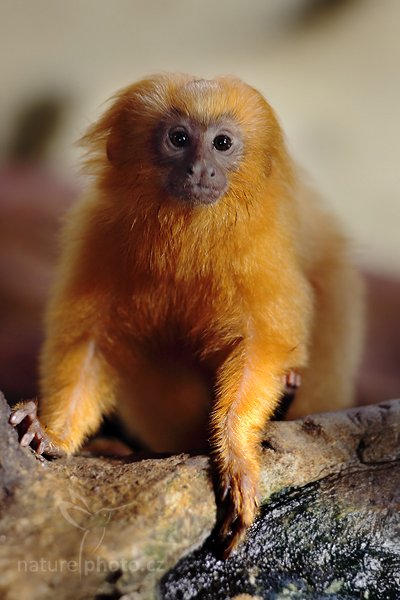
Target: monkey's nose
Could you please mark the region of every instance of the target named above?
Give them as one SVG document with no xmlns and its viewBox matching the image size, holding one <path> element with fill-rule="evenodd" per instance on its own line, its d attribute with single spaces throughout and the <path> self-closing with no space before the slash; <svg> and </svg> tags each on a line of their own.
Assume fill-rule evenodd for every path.
<svg viewBox="0 0 400 600">
<path fill-rule="evenodd" d="M 204 181 L 205 182 L 210 178 L 214 178 L 216 173 L 214 167 L 211 163 L 198 161 L 189 165 L 187 169 L 187 174 L 190 179 L 195 179 L 200 182 Z"/>
</svg>

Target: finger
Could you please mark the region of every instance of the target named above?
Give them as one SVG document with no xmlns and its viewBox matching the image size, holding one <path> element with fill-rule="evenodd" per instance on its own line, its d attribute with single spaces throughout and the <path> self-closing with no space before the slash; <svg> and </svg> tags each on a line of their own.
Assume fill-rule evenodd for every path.
<svg viewBox="0 0 400 600">
<path fill-rule="evenodd" d="M 45 450 L 46 446 L 45 441 L 37 436 L 36 437 L 39 442 L 36 451 L 37 454 L 42 455 Z"/>
<path fill-rule="evenodd" d="M 295 372 L 291 370 L 288 374 L 287 377 L 287 385 L 291 387 L 295 387 L 296 385 L 296 374 Z"/>
<path fill-rule="evenodd" d="M 16 411 L 10 416 L 9 421 L 12 425 L 17 425 L 21 423 L 30 413 L 30 411 L 26 409 L 20 409 Z"/>
<path fill-rule="evenodd" d="M 23 446 L 29 446 L 35 436 L 35 433 L 30 431 L 27 431 L 23 436 L 20 441 L 20 445 Z"/>
<path fill-rule="evenodd" d="M 32 401 L 28 401 L 30 402 L 25 403 L 23 407 L 18 409 L 11 414 L 9 421 L 12 425 L 17 425 L 21 423 L 28 415 L 32 420 L 36 413 L 36 404 Z"/>
</svg>

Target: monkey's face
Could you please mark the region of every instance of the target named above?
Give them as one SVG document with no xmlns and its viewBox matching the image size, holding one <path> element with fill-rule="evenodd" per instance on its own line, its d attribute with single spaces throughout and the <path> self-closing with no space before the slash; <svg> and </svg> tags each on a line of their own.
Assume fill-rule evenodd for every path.
<svg viewBox="0 0 400 600">
<path fill-rule="evenodd" d="M 241 159 L 243 150 L 243 141 L 239 127 L 229 117 L 223 117 L 207 125 L 201 124 L 182 115 L 174 114 L 163 121 L 161 126 L 157 132 L 155 142 L 157 159 L 162 170 L 162 183 L 169 195 L 179 200 L 193 204 L 213 204 L 227 191 L 230 172 L 237 169 Z"/>
<path fill-rule="evenodd" d="M 157 210 L 171 201 L 188 206 L 218 204 L 222 208 L 235 208 L 231 212 L 237 219 L 238 211 L 242 205 L 248 215 L 248 205 L 263 196 L 262 190 L 274 172 L 278 174 L 287 165 L 281 131 L 271 108 L 260 93 L 235 78 L 197 79 L 190 76 L 161 74 L 140 81 L 120 92 L 112 106 L 90 130 L 83 140 L 89 150 L 87 165 L 113 197 L 118 189 L 118 198 L 126 198 L 129 207 L 152 207 Z M 285 172 L 285 182 L 289 175 Z"/>
</svg>

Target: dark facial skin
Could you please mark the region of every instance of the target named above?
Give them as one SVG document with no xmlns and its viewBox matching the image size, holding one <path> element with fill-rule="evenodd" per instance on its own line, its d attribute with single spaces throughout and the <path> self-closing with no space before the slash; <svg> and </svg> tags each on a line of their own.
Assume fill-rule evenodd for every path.
<svg viewBox="0 0 400 600">
<path fill-rule="evenodd" d="M 206 127 L 179 115 L 173 115 L 164 121 L 157 134 L 156 145 L 157 156 L 163 171 L 163 180 L 165 187 L 170 195 L 179 200 L 194 204 L 213 204 L 228 190 L 228 175 L 230 171 L 237 169 L 242 155 L 243 143 L 239 127 L 228 117 L 222 118 Z"/>
</svg>

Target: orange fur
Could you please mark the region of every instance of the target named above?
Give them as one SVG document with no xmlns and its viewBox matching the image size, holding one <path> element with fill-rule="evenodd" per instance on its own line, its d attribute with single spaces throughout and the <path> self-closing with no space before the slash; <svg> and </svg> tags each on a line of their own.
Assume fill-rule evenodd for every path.
<svg viewBox="0 0 400 600">
<path fill-rule="evenodd" d="M 59 279 L 48 311 L 47 338 L 41 364 L 43 396 L 40 403 L 40 418 L 50 437 L 69 453 L 79 448 L 88 434 L 95 431 L 105 413 L 118 409 L 128 429 L 154 450 L 171 451 L 202 447 L 209 433 L 223 501 L 227 509 L 219 532 L 230 552 L 254 517 L 257 504 L 260 435 L 265 424 L 277 407 L 283 390 L 282 376 L 293 368 L 302 370 L 304 383 L 291 415 L 349 404 L 359 351 L 361 299 L 359 280 L 347 257 L 347 244 L 335 222 L 327 216 L 301 181 L 287 153 L 280 128 L 270 106 L 258 92 L 233 77 L 204 81 L 185 76 L 160 75 L 140 82 L 122 91 L 102 118 L 89 131 L 83 140 L 88 149 L 88 167 L 94 177 L 91 189 L 70 217 Z M 154 129 L 172 107 L 204 125 L 226 113 L 242 128 L 245 151 L 239 168 L 229 176 L 229 191 L 214 205 L 188 207 L 166 195 L 155 167 L 151 140 Z"/>
</svg>

